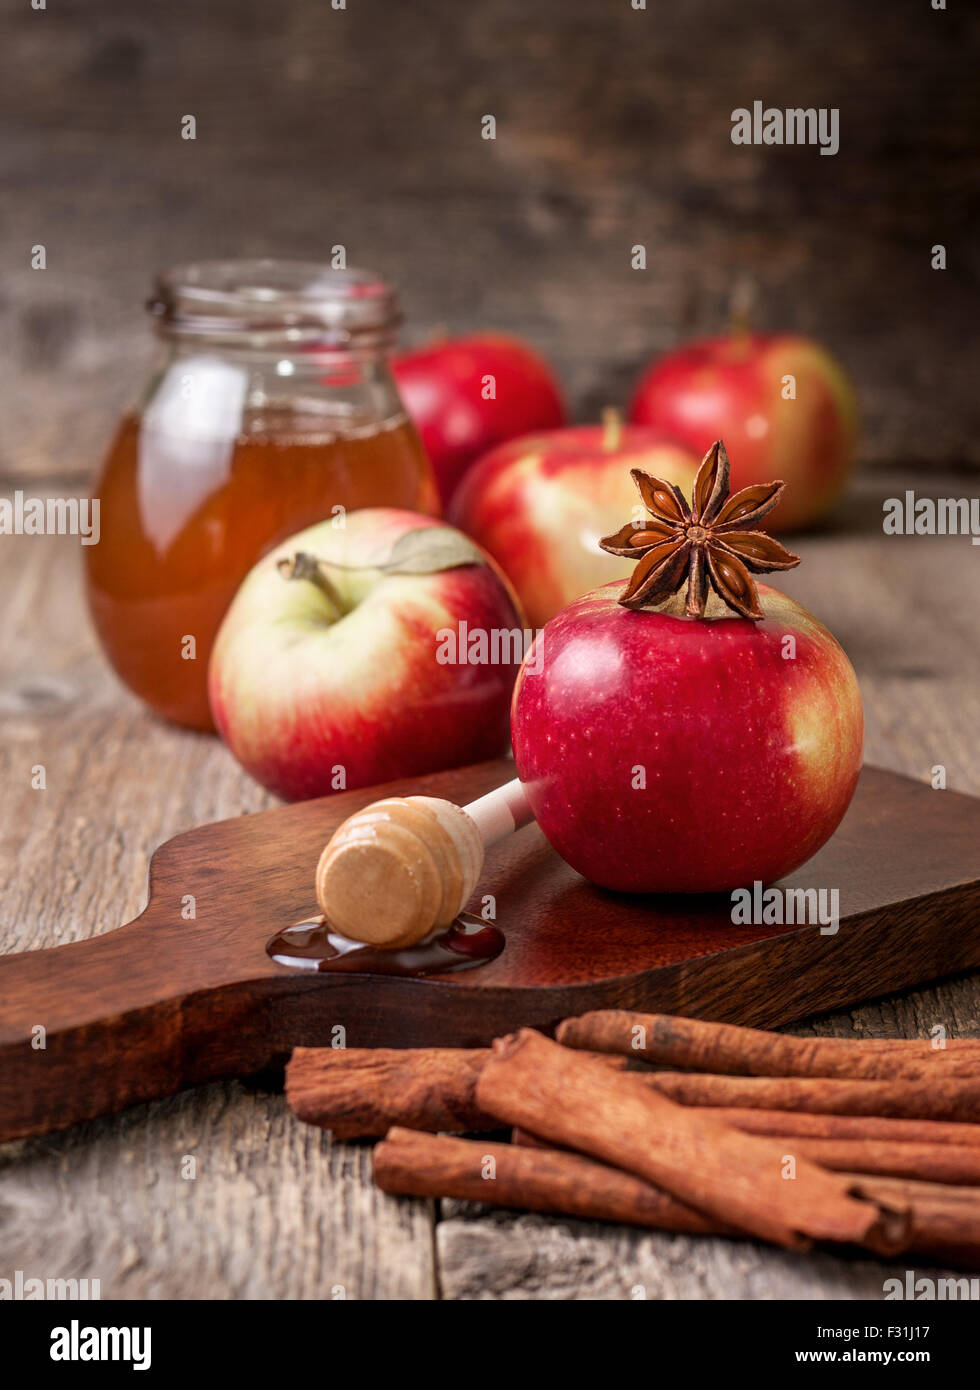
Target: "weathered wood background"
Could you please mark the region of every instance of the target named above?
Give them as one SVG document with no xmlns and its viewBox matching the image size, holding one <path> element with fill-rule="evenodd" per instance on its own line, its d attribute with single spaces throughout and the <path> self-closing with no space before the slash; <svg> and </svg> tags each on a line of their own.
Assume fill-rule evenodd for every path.
<svg viewBox="0 0 980 1390">
<path fill-rule="evenodd" d="M 977 395 L 969 348 L 975 343 L 977 128 L 980 99 L 973 64 L 980 12 L 960 0 L 937 12 L 927 0 L 827 0 L 805 7 L 780 0 L 648 0 L 644 11 L 625 0 L 410 0 L 349 0 L 342 11 L 321 0 L 48 0 L 44 11 L 23 0 L 0 4 L 0 475 L 92 472 L 117 411 L 139 383 L 151 342 L 141 309 L 154 270 L 191 257 L 269 253 L 317 258 L 343 242 L 352 262 L 378 267 L 401 283 L 413 338 L 442 323 L 454 331 L 489 325 L 525 333 L 556 361 L 580 418 L 624 398 L 642 360 L 689 334 L 722 328 L 732 283 L 746 271 L 760 282 L 759 322 L 818 334 L 842 357 L 858 381 L 866 422 L 863 455 L 872 464 L 979 467 Z M 770 106 L 839 107 L 841 152 L 829 159 L 813 148 L 732 147 L 730 112 L 758 98 Z M 647 246 L 648 270 L 630 270 L 630 246 Z M 948 270 L 930 269 L 931 246 L 947 245 Z M 484 114 L 497 117 L 496 142 L 479 138 Z M 30 269 L 31 247 L 45 245 L 47 270 Z M 180 139 L 183 115 L 196 116 L 197 140 Z"/>
</svg>

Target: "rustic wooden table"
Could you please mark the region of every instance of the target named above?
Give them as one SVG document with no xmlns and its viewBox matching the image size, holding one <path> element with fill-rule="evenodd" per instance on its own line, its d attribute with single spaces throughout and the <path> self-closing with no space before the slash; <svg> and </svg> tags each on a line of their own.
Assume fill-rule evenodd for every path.
<svg viewBox="0 0 980 1390">
<path fill-rule="evenodd" d="M 887 1269 L 874 1261 L 779 1253 L 751 1242 L 699 1241 L 592 1224 L 385 1197 L 372 1187 L 370 1147 L 333 1143 L 327 1135 L 294 1122 L 279 1091 L 234 1083 L 214 1085 L 54 1136 L 0 1146 L 0 1275 L 99 1278 L 103 1297 L 170 1298 L 815 1298 L 880 1298 Z M 84 612 L 78 542 L 70 538 L 0 537 L 0 787 L 0 949 L 27 950 L 110 930 L 136 914 L 144 902 L 147 859 L 157 844 L 194 824 L 263 808 L 271 802 L 216 741 L 161 725 L 117 686 L 95 646 Z M 867 759 L 925 781 L 941 763 L 952 789 L 980 795 L 980 552 L 964 537 L 883 538 L 880 500 L 923 480 L 876 475 L 857 486 L 849 522 L 797 543 L 805 562 L 784 585 L 830 624 L 856 665 L 867 706 Z M 941 983 L 800 1026 L 798 1031 L 834 1035 L 913 1036 L 940 1022 L 954 1035 L 980 1034 L 980 976 Z M 963 478 L 933 480 L 935 495 L 963 496 L 969 485 Z M 31 786 L 38 763 L 45 768 L 45 789 Z"/>
</svg>

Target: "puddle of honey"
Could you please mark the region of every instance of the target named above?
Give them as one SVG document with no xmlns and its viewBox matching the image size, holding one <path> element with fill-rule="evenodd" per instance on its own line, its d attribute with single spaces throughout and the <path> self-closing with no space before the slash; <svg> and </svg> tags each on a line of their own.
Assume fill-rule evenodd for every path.
<svg viewBox="0 0 980 1390">
<path fill-rule="evenodd" d="M 504 948 L 505 937 L 498 927 L 468 913 L 461 913 L 450 926 L 409 947 L 388 950 L 353 941 L 331 931 L 324 917 L 317 917 L 289 926 L 271 938 L 266 947 L 267 953 L 280 964 L 294 968 L 324 972 L 342 972 L 415 977 L 475 968 L 496 958 Z"/>
</svg>

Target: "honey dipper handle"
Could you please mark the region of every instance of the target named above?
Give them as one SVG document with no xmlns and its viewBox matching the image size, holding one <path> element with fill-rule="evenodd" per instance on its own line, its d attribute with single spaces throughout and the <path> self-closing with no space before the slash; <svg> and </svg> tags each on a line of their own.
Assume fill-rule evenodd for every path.
<svg viewBox="0 0 980 1390">
<path fill-rule="evenodd" d="M 534 819 L 524 788 L 518 779 L 514 779 L 462 808 L 477 825 L 483 845 L 487 847 L 496 843 Z"/>
</svg>

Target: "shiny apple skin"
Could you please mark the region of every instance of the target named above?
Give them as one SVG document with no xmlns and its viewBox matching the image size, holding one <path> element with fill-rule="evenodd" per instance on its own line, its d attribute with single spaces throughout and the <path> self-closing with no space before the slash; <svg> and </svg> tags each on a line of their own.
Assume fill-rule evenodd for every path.
<svg viewBox="0 0 980 1390">
<path fill-rule="evenodd" d="M 554 848 L 574 869 L 599 886 L 622 891 L 668 893 L 720 892 L 776 880 L 805 863 L 831 836 L 851 802 L 862 760 L 863 709 L 852 665 L 832 635 L 798 603 L 766 585 L 758 586 L 765 617 L 760 623 L 734 617 L 696 620 L 654 611 L 630 611 L 616 602 L 625 585 L 616 581 L 581 598 L 552 620 L 536 640 L 543 645 L 543 670 L 534 675 L 535 649 L 527 656 L 515 689 L 511 722 L 517 768 L 539 825 Z M 783 659 L 784 638 L 796 639 L 796 659 Z M 637 766 L 646 769 L 646 789 L 632 788 Z"/>
<path fill-rule="evenodd" d="M 781 478 L 788 484 L 782 500 L 766 521 L 767 529 L 785 532 L 805 527 L 824 515 L 843 492 L 854 461 L 858 427 L 856 398 L 843 367 L 821 345 L 800 336 L 748 334 L 697 341 L 656 361 L 639 379 L 630 407 L 629 420 L 665 430 L 700 454 L 714 438 L 723 438 L 731 461 L 733 491 L 758 482 Z M 796 377 L 796 400 L 782 399 L 782 381 L 787 374 Z"/>
<path fill-rule="evenodd" d="M 550 429 L 563 425 L 567 412 L 559 383 L 548 364 L 522 340 L 502 334 L 480 334 L 441 340 L 395 358 L 392 366 L 402 399 L 421 436 L 434 468 L 444 509 L 472 462 L 499 442 L 540 429 Z M 484 377 L 494 377 L 496 399 L 484 399 Z"/>
<path fill-rule="evenodd" d="M 326 599 L 311 582 L 284 579 L 276 569 L 279 559 L 304 551 L 349 565 L 364 566 L 385 555 L 404 532 L 440 525 L 429 517 L 396 509 L 366 509 L 349 513 L 343 531 L 325 521 L 282 542 L 250 571 L 220 627 L 209 665 L 209 696 L 216 727 L 236 758 L 259 783 L 289 801 L 335 792 L 333 769 L 345 768 L 347 790 L 493 758 L 505 752 L 509 743 L 508 710 L 517 664 L 440 664 L 438 631 L 467 623 L 469 631 L 523 628 L 524 622 L 511 589 L 493 562 L 421 575 L 386 575 L 370 569 L 331 572 L 339 592 L 353 608 L 337 622 L 331 619 Z"/>
<path fill-rule="evenodd" d="M 630 470 L 635 467 L 675 483 L 688 495 L 701 457 L 654 429 L 624 426 L 618 432 L 606 426 L 580 426 L 528 436 L 497 447 L 481 459 L 468 474 L 450 506 L 449 519 L 493 555 L 513 583 L 533 626 L 538 628 L 576 598 L 608 580 L 629 575 L 634 563 L 600 551 L 597 540 L 620 529 L 629 519 L 645 515 Z"/>
</svg>

